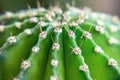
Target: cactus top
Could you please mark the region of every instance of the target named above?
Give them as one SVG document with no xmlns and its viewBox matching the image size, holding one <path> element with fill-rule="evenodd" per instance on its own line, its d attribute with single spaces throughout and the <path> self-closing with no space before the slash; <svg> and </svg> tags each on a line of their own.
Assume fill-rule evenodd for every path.
<svg viewBox="0 0 120 80">
<path fill-rule="evenodd" d="M 0 80 L 120 80 L 120 21 L 117 16 L 113 16 L 106 14 L 97 12 L 93 12 L 92 10 L 87 8 L 81 9 L 71 6 L 69 6 L 67 10 L 63 11 L 62 9 L 57 6 L 46 9 L 41 7 L 34 9 L 25 10 L 15 13 L 10 12 L 6 12 L 5 14 L 0 16 L 0 30 Z"/>
</svg>

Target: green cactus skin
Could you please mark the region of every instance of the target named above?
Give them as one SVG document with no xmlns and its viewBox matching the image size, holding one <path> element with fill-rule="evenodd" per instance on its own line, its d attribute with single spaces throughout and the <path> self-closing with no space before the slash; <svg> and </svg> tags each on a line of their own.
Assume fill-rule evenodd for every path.
<svg viewBox="0 0 120 80">
<path fill-rule="evenodd" d="M 25 28 L 32 28 L 33 26 L 35 26 L 35 23 L 31 23 L 30 20 L 24 20 L 23 23 L 20 22 L 15 22 L 15 24 L 8 25 L 7 27 L 5 27 L 6 28 L 5 31 L 2 34 L 0 34 L 0 36 L 1 38 L 0 38 L 0 48 L 3 45 L 3 43 L 5 43 L 6 39 L 10 36 L 12 35 L 12 36 L 15 36 L 22 32 Z M 21 26 L 19 27 L 19 26 Z M 22 27 L 20 28 L 20 27 Z"/>
<path fill-rule="evenodd" d="M 63 11 L 57 6 L 51 8 L 47 10 L 41 7 L 37 9 L 30 9 L 25 11 L 21 11 L 17 13 L 8 12 L 4 15 L 0 15 L 0 23 L 4 23 L 4 25 L 0 25 L 0 80 L 120 80 L 120 26 L 120 22 L 118 17 L 96 12 L 92 12 L 92 10 L 88 9 L 79 9 L 72 6 L 68 6 L 68 10 Z"/>
</svg>

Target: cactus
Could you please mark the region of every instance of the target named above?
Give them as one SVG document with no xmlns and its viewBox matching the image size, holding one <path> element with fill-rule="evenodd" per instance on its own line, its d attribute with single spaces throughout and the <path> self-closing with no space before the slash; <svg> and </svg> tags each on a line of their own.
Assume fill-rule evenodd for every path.
<svg viewBox="0 0 120 80">
<path fill-rule="evenodd" d="M 46 9 L 42 7 L 35 9 L 31 9 L 15 13 L 9 12 L 5 14 L 0 16 L 0 22 L 5 24 L 0 24 L 0 76 L 0 80 L 120 80 L 120 43 L 120 24 L 118 16 L 113 16 L 106 14 L 97 12 L 93 12 L 92 10 L 87 8 L 81 9 L 72 6 L 68 6 L 68 8 L 66 11 L 62 11 L 62 9 L 57 6 L 55 7 L 50 7 L 50 9 Z"/>
</svg>

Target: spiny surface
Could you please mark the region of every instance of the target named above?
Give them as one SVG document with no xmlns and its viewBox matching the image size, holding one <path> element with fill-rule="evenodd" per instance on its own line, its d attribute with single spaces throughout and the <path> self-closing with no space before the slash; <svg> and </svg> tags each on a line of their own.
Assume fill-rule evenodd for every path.
<svg viewBox="0 0 120 80">
<path fill-rule="evenodd" d="M 32 9 L 18 12 L 19 13 L 6 12 L 6 14 L 0 16 L 0 23 L 4 23 L 0 25 L 0 80 L 120 80 L 120 26 L 120 22 L 118 17 L 96 12 L 92 12 L 92 10 L 87 8 L 81 9 L 69 6 L 67 11 L 62 11 L 59 7 L 55 6 L 57 7 L 52 7 L 48 10 L 41 7 L 36 9 Z"/>
</svg>

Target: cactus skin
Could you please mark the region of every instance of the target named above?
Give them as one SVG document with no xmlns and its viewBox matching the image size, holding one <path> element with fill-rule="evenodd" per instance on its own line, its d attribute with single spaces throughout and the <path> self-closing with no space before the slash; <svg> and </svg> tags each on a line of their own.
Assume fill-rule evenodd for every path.
<svg viewBox="0 0 120 80">
<path fill-rule="evenodd" d="M 120 80 L 120 57 L 119 59 L 120 51 L 120 24 L 119 19 L 115 16 L 113 16 L 106 14 L 94 12 L 88 9 L 79 9 L 72 6 L 69 6 L 67 11 L 63 11 L 58 7 L 52 7 L 48 10 L 41 8 L 28 10 L 16 13 L 15 14 L 10 12 L 4 15 L 0 16 L 0 22 L 5 24 L 0 26 L 0 80 Z"/>
</svg>

